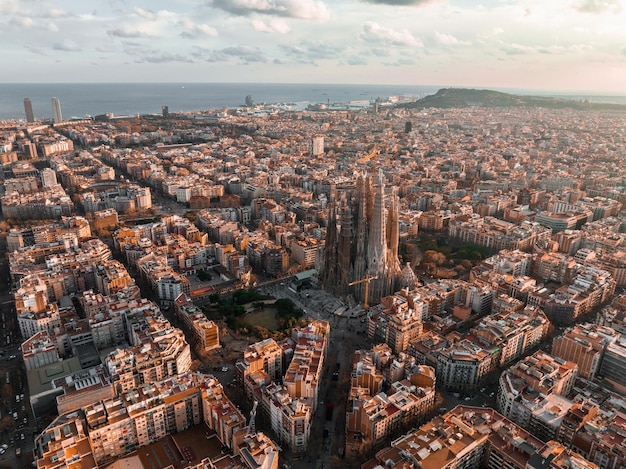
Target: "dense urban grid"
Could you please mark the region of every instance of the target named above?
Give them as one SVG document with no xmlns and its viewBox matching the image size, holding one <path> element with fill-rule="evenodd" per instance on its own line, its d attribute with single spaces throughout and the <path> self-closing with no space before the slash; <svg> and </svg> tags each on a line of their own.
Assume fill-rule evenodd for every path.
<svg viewBox="0 0 626 469">
<path fill-rule="evenodd" d="M 287 105 L 255 105 L 250 95 L 244 108 L 209 111 L 141 116 L 100 115 L 92 119 L 63 120 L 59 98 L 52 98 L 53 122 L 35 120 L 30 100 L 24 99 L 27 122 L 4 122 L 0 127 L 1 198 L 3 250 L 0 306 L 2 315 L 0 465 L 15 467 L 32 464 L 40 469 L 79 468 L 379 468 L 616 469 L 626 467 L 626 258 L 626 116 L 625 112 L 519 107 L 426 108 L 382 98 L 361 109 L 328 108 L 322 104 L 295 111 Z"/>
</svg>

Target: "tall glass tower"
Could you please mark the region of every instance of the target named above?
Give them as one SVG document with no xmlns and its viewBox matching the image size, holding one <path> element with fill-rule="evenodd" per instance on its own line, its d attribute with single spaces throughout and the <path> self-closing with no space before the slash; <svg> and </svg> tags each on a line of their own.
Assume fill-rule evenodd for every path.
<svg viewBox="0 0 626 469">
<path fill-rule="evenodd" d="M 58 98 L 54 97 L 52 99 L 52 111 L 53 119 L 54 123 L 58 123 L 63 121 L 61 110 L 60 100 Z"/>
<path fill-rule="evenodd" d="M 34 116 L 32 104 L 30 98 L 24 98 L 24 107 L 26 115 L 26 119 L 28 123 L 31 123 L 35 121 Z"/>
</svg>

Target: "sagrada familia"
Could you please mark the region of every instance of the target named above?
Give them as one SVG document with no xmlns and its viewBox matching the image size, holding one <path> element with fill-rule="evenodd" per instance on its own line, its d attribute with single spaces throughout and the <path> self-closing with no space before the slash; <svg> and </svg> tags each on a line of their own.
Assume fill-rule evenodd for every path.
<svg viewBox="0 0 626 469">
<path fill-rule="evenodd" d="M 398 197 L 393 187 L 389 196 L 388 209 L 385 208 L 385 190 L 384 177 L 381 170 L 374 181 L 374 176 L 358 175 L 353 193 L 345 192 L 336 200 L 331 200 L 323 258 L 319 267 L 321 283 L 325 289 L 339 296 L 351 296 L 358 301 L 362 301 L 366 287 L 364 283 L 369 283 L 367 304 L 377 304 L 383 298 L 406 286 L 412 286 L 417 278 L 408 263 L 403 270 L 398 256 L 399 238 L 399 212 Z"/>
</svg>

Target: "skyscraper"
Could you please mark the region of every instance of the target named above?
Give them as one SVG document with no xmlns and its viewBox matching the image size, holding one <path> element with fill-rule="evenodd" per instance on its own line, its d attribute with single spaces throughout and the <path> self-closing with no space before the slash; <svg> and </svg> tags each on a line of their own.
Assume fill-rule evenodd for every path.
<svg viewBox="0 0 626 469">
<path fill-rule="evenodd" d="M 59 99 L 53 96 L 52 101 L 52 111 L 53 119 L 54 123 L 58 123 L 63 121 L 61 110 L 61 107 Z"/>
<path fill-rule="evenodd" d="M 324 154 L 324 137 L 322 136 L 316 136 L 311 140 L 309 149 L 312 156 L 316 156 L 316 157 Z"/>
<path fill-rule="evenodd" d="M 31 123 L 35 121 L 34 116 L 32 105 L 30 98 L 24 98 L 24 108 L 25 110 L 27 123 Z"/>
</svg>

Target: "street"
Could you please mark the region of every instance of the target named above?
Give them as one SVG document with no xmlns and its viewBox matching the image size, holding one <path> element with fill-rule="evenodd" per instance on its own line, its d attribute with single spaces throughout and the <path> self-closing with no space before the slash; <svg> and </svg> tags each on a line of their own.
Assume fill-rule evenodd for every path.
<svg viewBox="0 0 626 469">
<path fill-rule="evenodd" d="M 26 374 L 21 355 L 21 338 L 18 327 L 13 298 L 7 279 L 9 274 L 8 264 L 5 259 L 6 243 L 3 236 L 0 240 L 0 279 L 4 279 L 0 283 L 0 385 L 0 443 L 7 446 L 3 454 L 0 454 L 0 465 L 11 467 L 20 467 L 32 461 L 32 451 L 34 447 L 34 435 L 37 430 L 37 424 L 34 419 L 31 412 Z"/>
<path fill-rule="evenodd" d="M 360 306 L 350 309 L 333 295 L 323 290 L 314 288 L 295 293 L 281 282 L 265 286 L 259 290 L 277 298 L 289 298 L 312 319 L 320 319 L 330 321 L 331 328 L 326 359 L 323 370 L 319 393 L 319 403 L 313 417 L 309 442 L 306 454 L 293 457 L 288 453 L 283 455 L 286 464 L 292 469 L 317 469 L 349 466 L 348 462 L 340 457 L 345 447 L 345 427 L 347 398 L 350 389 L 352 356 L 355 350 L 369 348 L 366 331 L 366 324 L 362 317 L 337 316 L 333 313 L 337 311 L 345 314 L 363 312 Z M 333 408 L 331 420 L 326 419 L 326 407 L 330 402 Z M 339 376 L 334 380 L 332 374 L 338 370 Z"/>
</svg>

